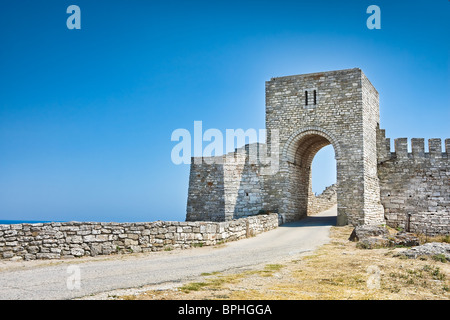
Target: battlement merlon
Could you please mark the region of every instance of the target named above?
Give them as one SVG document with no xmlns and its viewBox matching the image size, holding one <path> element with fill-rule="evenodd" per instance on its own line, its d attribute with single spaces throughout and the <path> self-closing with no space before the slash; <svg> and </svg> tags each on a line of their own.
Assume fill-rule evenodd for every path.
<svg viewBox="0 0 450 320">
<path fill-rule="evenodd" d="M 385 129 L 380 129 L 378 124 L 376 132 L 377 138 L 377 153 L 378 163 L 383 162 L 391 158 L 390 145 L 390 138 L 386 138 L 385 135 Z"/>
</svg>

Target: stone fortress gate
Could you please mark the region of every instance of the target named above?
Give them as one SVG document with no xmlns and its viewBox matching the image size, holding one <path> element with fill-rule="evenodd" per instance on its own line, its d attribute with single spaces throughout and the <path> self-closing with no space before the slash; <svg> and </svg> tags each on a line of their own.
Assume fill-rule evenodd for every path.
<svg viewBox="0 0 450 320">
<path fill-rule="evenodd" d="M 390 139 L 385 138 L 385 131 L 380 129 L 379 100 L 378 92 L 359 68 L 274 78 L 266 83 L 266 127 L 268 134 L 267 145 L 259 144 L 247 145 L 223 156 L 204 158 L 192 158 L 190 175 L 186 221 L 227 221 L 264 212 L 277 212 L 283 222 L 294 221 L 315 212 L 316 197 L 311 190 L 311 163 L 316 153 L 323 147 L 331 144 L 334 148 L 337 168 L 336 198 L 338 211 L 337 225 L 383 224 L 429 234 L 450 234 L 450 139 L 445 140 L 446 152 L 442 152 L 440 139 L 429 139 L 429 152 L 425 152 L 424 139 L 411 139 L 412 153 L 408 153 L 407 138 L 395 139 L 395 152 L 390 152 Z M 267 162 L 261 160 L 270 154 L 272 164 L 276 161 L 276 170 L 269 170 Z M 259 161 L 252 161 L 252 150 L 256 150 Z"/>
<path fill-rule="evenodd" d="M 379 128 L 379 104 L 378 93 L 360 69 L 344 70 L 274 78 L 266 83 L 266 143 L 249 144 L 221 156 L 191 158 L 186 222 L 118 223 L 71 222 L 7 225 L 0 225 L 0 259 L 54 259 L 131 252 L 145 252 L 216 244 L 221 241 L 230 241 L 245 238 L 277 227 L 280 223 L 297 220 L 337 205 L 337 225 L 385 224 L 428 235 L 450 234 L 450 139 L 445 139 L 445 152 L 442 152 L 441 139 L 429 139 L 427 153 L 423 138 L 412 138 L 410 153 L 407 138 L 394 139 L 394 150 L 390 151 L 390 139 L 385 137 L 385 131 Z M 316 153 L 326 145 L 333 145 L 337 167 L 337 182 L 317 197 L 311 190 L 311 163 Z"/>
</svg>

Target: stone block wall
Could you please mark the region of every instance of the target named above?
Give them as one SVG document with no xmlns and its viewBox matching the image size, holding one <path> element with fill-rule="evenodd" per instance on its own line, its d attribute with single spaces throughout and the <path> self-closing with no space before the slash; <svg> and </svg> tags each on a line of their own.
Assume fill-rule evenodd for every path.
<svg viewBox="0 0 450 320">
<path fill-rule="evenodd" d="M 408 139 L 404 138 L 395 139 L 394 152 L 390 152 L 390 139 L 386 139 L 384 130 L 379 130 L 379 145 L 378 174 L 380 181 L 381 200 L 385 210 L 386 223 L 392 227 L 399 227 L 411 231 L 430 235 L 443 234 L 450 234 L 450 139 L 445 140 L 445 153 L 441 148 L 441 139 L 432 139 L 428 140 L 429 152 L 425 152 L 424 139 L 415 138 L 411 139 L 411 152 L 408 152 Z"/>
<path fill-rule="evenodd" d="M 225 195 L 224 172 L 224 167 L 222 162 L 211 163 L 207 161 L 201 161 L 200 163 L 193 158 L 191 161 L 189 183 L 186 221 L 225 221 L 224 217 L 225 213 Z"/>
<path fill-rule="evenodd" d="M 377 173 L 377 130 L 380 121 L 379 108 L 379 95 L 377 91 L 363 72 L 361 72 L 362 94 L 362 102 L 363 110 L 362 114 L 363 120 L 363 137 L 364 143 L 363 150 L 364 168 L 363 172 L 364 180 L 364 194 L 363 198 L 364 204 L 363 210 L 364 214 L 364 224 L 377 224 L 384 223 L 384 219 L 383 215 L 384 211 L 382 204 L 381 205 L 379 179 Z"/>
<path fill-rule="evenodd" d="M 234 151 L 222 156 L 203 158 L 192 158 L 190 170 L 189 188 L 188 195 L 186 221 L 228 221 L 258 214 L 264 207 L 263 201 L 264 195 L 263 195 L 265 179 L 261 172 L 264 166 L 257 161 L 250 160 L 249 153 L 249 148 L 253 146 L 257 147 L 262 144 L 257 144 L 247 145 Z"/>
<path fill-rule="evenodd" d="M 189 248 L 199 246 L 209 246 L 224 242 L 237 240 L 249 237 L 278 227 L 278 214 L 266 214 L 224 222 L 179 222 L 161 221 L 145 223 L 122 223 L 76 222 L 27 224 L 5 225 L 0 225 L 0 259 L 22 259 L 26 260 L 71 258 L 78 257 L 140 252 L 146 252 Z"/>
</svg>

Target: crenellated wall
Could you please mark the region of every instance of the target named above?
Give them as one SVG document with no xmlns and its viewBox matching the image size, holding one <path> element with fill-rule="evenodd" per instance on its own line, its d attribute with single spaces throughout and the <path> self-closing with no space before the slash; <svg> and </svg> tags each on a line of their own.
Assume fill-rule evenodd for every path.
<svg viewBox="0 0 450 320">
<path fill-rule="evenodd" d="M 394 151 L 390 151 L 390 139 L 385 137 L 385 131 L 378 129 L 378 172 L 380 188 L 381 201 L 385 209 L 386 222 L 389 226 L 402 228 L 414 232 L 418 232 L 430 235 L 441 234 L 450 234 L 450 139 L 445 139 L 445 152 L 442 152 L 442 144 L 441 139 L 428 139 L 428 146 L 429 151 L 425 152 L 424 138 L 411 138 L 411 152 L 408 151 L 408 138 L 399 138 L 394 140 Z"/>
</svg>

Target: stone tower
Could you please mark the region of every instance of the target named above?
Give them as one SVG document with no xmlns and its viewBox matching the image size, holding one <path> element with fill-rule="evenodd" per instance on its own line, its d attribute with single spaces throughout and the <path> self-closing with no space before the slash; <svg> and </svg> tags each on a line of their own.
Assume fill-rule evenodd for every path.
<svg viewBox="0 0 450 320">
<path fill-rule="evenodd" d="M 275 174 L 266 178 L 266 206 L 272 209 L 276 209 L 285 216 L 285 221 L 296 220 L 307 214 L 307 204 L 311 191 L 311 164 L 315 154 L 323 147 L 330 144 L 334 147 L 337 169 L 338 226 L 350 223 L 354 225 L 384 223 L 384 210 L 380 201 L 380 191 L 377 173 L 377 128 L 379 124 L 379 104 L 378 93 L 360 69 L 343 70 L 274 78 L 266 83 L 266 127 L 268 131 L 279 130 L 280 170 Z"/>
</svg>

